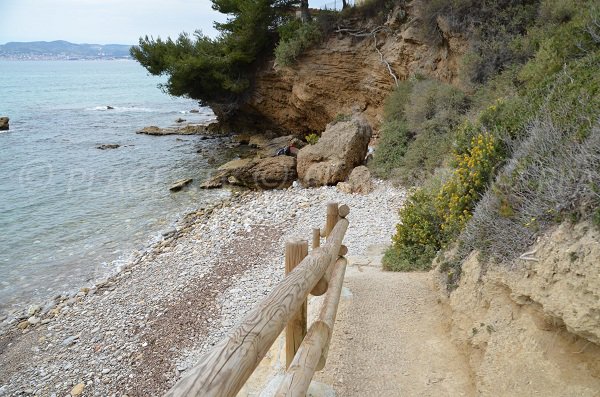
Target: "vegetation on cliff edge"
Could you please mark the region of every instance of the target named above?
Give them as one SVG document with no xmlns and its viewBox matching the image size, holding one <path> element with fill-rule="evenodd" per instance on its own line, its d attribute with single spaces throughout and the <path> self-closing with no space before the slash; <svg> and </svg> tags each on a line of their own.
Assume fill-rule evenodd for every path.
<svg viewBox="0 0 600 397">
<path fill-rule="evenodd" d="M 429 145 L 416 145 L 418 134 L 411 133 L 430 122 L 436 103 L 424 89 L 414 89 L 414 82 L 401 87 L 390 96 L 381 133 L 380 157 L 372 166 L 378 174 L 415 184 L 417 189 L 401 213 L 402 222 L 384 259 L 384 266 L 390 270 L 425 269 L 441 249 L 440 270 L 447 274 L 449 288 L 455 286 L 460 274 L 460 263 L 473 249 L 496 263 L 508 263 L 525 251 L 538 235 L 557 223 L 566 220 L 600 220 L 600 74 L 600 13 L 593 1 L 584 1 L 577 5 L 563 0 L 482 2 L 481 7 L 472 7 L 474 0 L 430 1 L 421 10 L 423 35 L 434 43 L 442 44 L 433 25 L 441 19 L 449 21 L 450 28 L 470 36 L 471 47 L 463 59 L 463 76 L 468 92 L 453 111 L 444 139 L 429 141 Z M 416 97 L 430 105 L 429 117 L 409 127 L 407 113 Z M 433 142 L 440 142 L 437 163 L 433 169 L 424 161 Z M 448 90 L 439 82 L 428 82 L 439 90 Z M 412 170 L 423 173 L 424 177 L 410 178 Z M 408 167 L 410 157 L 422 159 Z M 382 147 L 382 143 L 391 143 L 390 147 Z"/>
</svg>

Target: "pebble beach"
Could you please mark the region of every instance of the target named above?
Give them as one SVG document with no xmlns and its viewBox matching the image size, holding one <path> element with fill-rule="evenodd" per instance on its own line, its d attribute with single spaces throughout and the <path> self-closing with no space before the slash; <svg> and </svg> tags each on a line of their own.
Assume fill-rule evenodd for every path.
<svg viewBox="0 0 600 397">
<path fill-rule="evenodd" d="M 143 252 L 137 252 L 118 274 L 68 295 L 58 297 L 44 305 L 30 307 L 18 317 L 4 319 L 0 329 L 0 396 L 30 395 L 41 396 L 153 396 L 162 394 L 205 353 L 237 324 L 247 312 L 269 293 L 284 274 L 283 255 L 285 241 L 294 238 L 310 239 L 312 228 L 323 226 L 327 202 L 334 201 L 349 205 L 351 211 L 348 218 L 350 225 L 343 243 L 349 248 L 349 255 L 363 255 L 368 246 L 389 243 L 398 222 L 398 212 L 407 192 L 384 181 L 374 181 L 374 190 L 367 195 L 345 194 L 332 187 L 306 189 L 295 187 L 283 190 L 233 192 L 230 197 L 216 206 L 200 209 L 185 216 L 175 228 L 164 233 L 164 238 Z"/>
</svg>

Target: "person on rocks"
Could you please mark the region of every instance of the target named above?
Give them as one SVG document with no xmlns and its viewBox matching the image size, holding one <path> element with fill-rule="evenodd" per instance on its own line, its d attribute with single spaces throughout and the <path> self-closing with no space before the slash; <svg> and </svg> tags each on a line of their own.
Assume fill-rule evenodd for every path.
<svg viewBox="0 0 600 397">
<path fill-rule="evenodd" d="M 296 157 L 298 153 L 299 149 L 295 147 L 293 143 L 290 142 L 290 144 L 277 150 L 275 156 L 282 156 L 280 155 L 292 156 Z"/>
</svg>

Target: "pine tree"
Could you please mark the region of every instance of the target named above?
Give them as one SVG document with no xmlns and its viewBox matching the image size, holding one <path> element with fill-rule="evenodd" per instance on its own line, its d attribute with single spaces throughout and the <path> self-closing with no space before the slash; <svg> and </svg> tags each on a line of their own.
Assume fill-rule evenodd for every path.
<svg viewBox="0 0 600 397">
<path fill-rule="evenodd" d="M 263 59 L 270 54 L 278 38 L 277 28 L 289 15 L 292 7 L 298 5 L 299 0 L 212 0 L 212 8 L 231 17 L 225 22 L 214 24 L 220 34 L 217 39 L 212 39 L 197 31 L 192 35 L 183 32 L 176 40 L 148 37 L 140 38 L 139 45 L 132 48 L 131 55 L 153 75 L 168 75 L 168 80 L 162 88 L 171 95 L 188 97 L 199 100 L 203 104 L 236 104 L 250 88 L 255 70 Z"/>
</svg>

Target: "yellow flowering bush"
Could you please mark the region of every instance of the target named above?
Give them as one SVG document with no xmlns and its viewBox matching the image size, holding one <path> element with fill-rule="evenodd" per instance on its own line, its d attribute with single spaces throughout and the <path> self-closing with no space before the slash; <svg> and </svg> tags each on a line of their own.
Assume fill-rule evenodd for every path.
<svg viewBox="0 0 600 397">
<path fill-rule="evenodd" d="M 396 232 L 392 239 L 393 244 L 384 257 L 383 264 L 387 270 L 403 271 L 428 269 L 437 252 L 449 241 L 460 232 L 471 217 L 476 204 L 485 191 L 496 167 L 503 158 L 500 143 L 493 134 L 480 132 L 473 135 L 469 144 L 460 149 L 456 148 L 454 152 L 456 168 L 450 178 L 443 185 L 432 192 L 422 189 L 415 192 L 399 213 L 402 223 L 397 225 Z M 473 127 L 465 125 L 466 130 Z"/>
<path fill-rule="evenodd" d="M 444 184 L 436 198 L 436 207 L 441 218 L 441 232 L 451 237 L 461 230 L 469 219 L 476 204 L 485 190 L 495 168 L 501 158 L 498 142 L 494 136 L 488 133 L 479 133 L 471 139 L 470 145 L 464 153 L 455 153 L 456 168 L 451 178 Z"/>
</svg>

